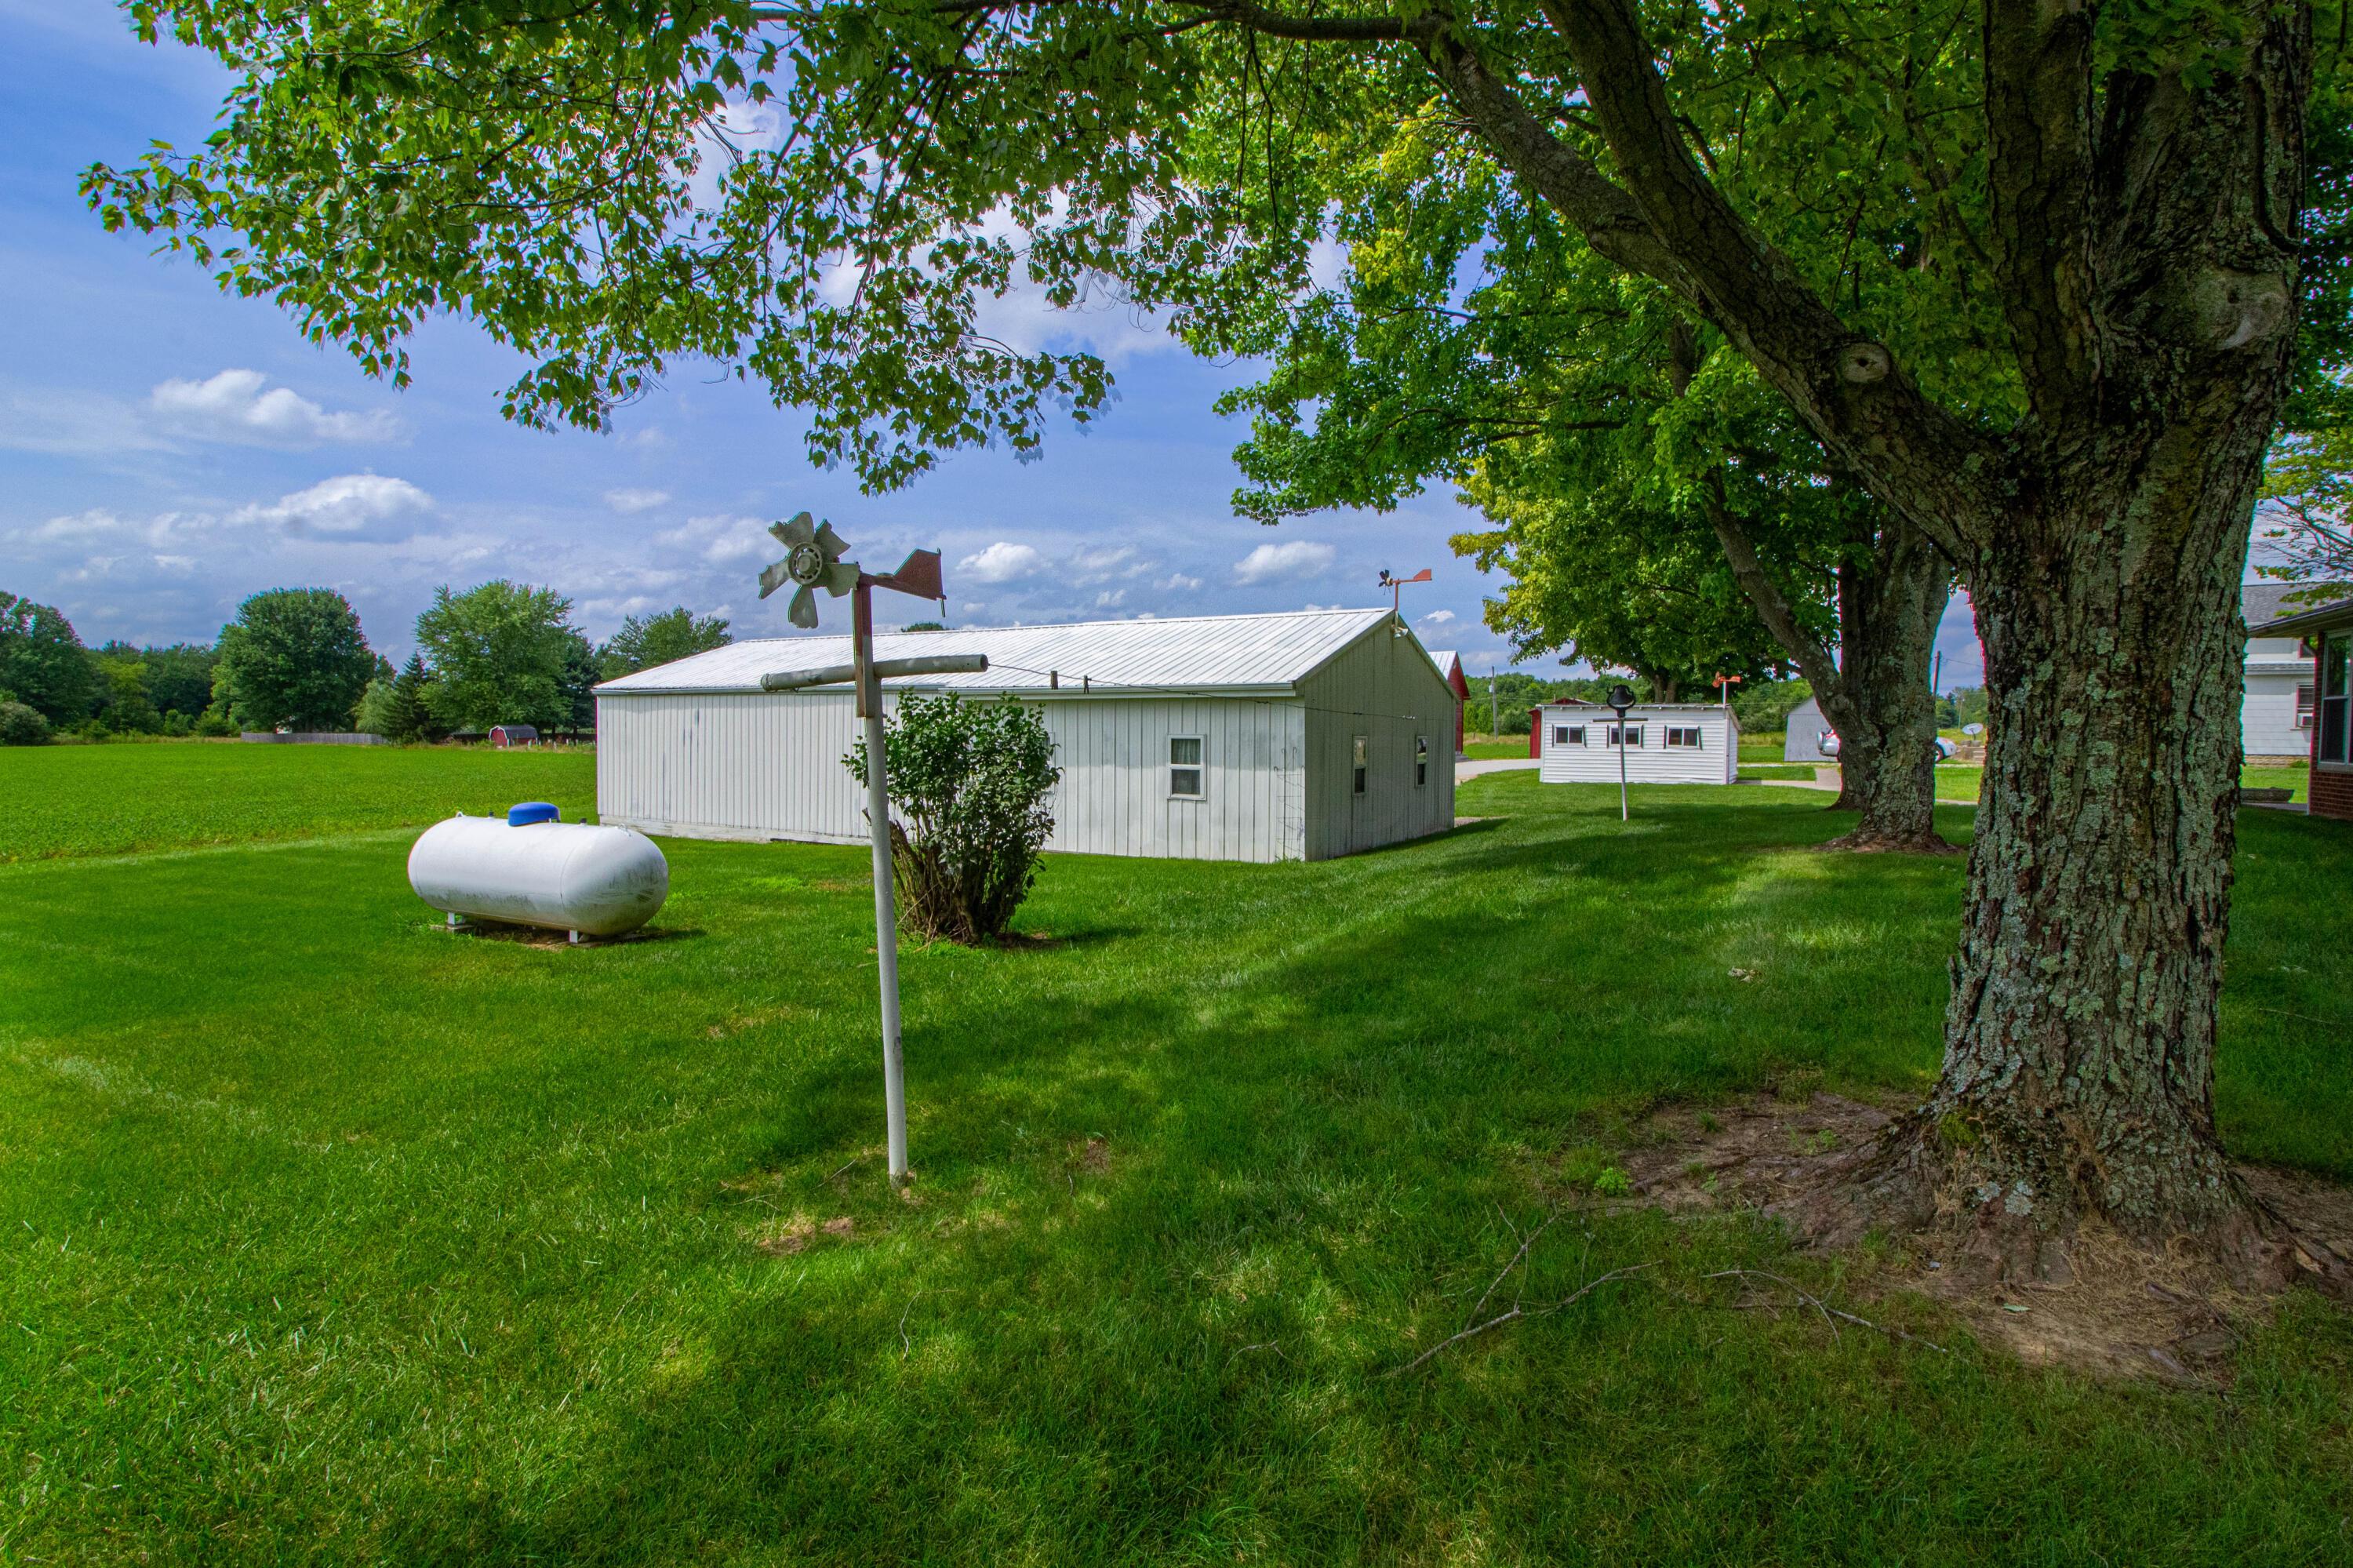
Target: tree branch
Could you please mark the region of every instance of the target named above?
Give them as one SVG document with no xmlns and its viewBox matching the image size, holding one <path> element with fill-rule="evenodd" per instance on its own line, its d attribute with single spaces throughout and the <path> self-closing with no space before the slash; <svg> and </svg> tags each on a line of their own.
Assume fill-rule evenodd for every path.
<svg viewBox="0 0 2353 1568">
<path fill-rule="evenodd" d="M 1986 0 L 1983 6 L 1991 252 L 2028 397 L 2038 418 L 2052 429 L 2064 429 L 2090 408 L 2087 392 L 2097 375 L 2097 345 L 2089 299 L 2088 259 L 2082 251 L 2092 191 L 2093 11 L 2054 6 L 2039 0 Z"/>
<path fill-rule="evenodd" d="M 1947 411 L 1928 401 L 1887 351 L 1848 327 L 1799 277 L 1791 263 L 1754 232 L 1699 168 L 1682 135 L 1630 0 L 1542 0 L 1544 10 L 1567 48 L 1623 181 L 1644 227 L 1673 260 L 1661 276 L 1717 324 L 1828 446 L 1952 555 L 1969 555 L 1967 539 L 1999 511 L 1998 447 Z"/>
</svg>

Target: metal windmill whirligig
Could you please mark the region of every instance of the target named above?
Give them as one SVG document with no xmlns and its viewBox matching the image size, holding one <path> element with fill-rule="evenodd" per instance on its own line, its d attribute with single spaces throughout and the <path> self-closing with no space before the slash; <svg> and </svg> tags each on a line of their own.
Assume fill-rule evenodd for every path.
<svg viewBox="0 0 2353 1568">
<path fill-rule="evenodd" d="M 802 512 L 787 522 L 774 523 L 768 531 L 786 548 L 786 557 L 764 568 L 760 576 L 760 597 L 765 599 L 789 582 L 798 586 L 787 608 L 790 623 L 807 630 L 819 625 L 814 590 L 820 587 L 836 599 L 855 590 L 861 574 L 859 564 L 840 559 L 849 546 L 828 523 L 813 523 L 810 513 Z"/>
<path fill-rule="evenodd" d="M 759 594 L 764 599 L 788 583 L 797 585 L 787 610 L 793 625 L 807 630 L 818 626 L 816 593 L 820 588 L 832 597 L 853 596 L 852 663 L 765 673 L 759 683 L 765 692 L 779 693 L 852 682 L 864 730 L 885 1077 L 889 1170 L 894 1182 L 907 1179 L 908 1162 L 889 807 L 881 681 L 892 677 L 987 671 L 987 658 L 980 655 L 934 655 L 878 662 L 873 658 L 871 589 L 879 586 L 928 599 L 944 599 L 938 551 L 913 551 L 895 572 L 879 577 L 868 574 L 855 562 L 841 558 L 849 546 L 830 526 L 805 512 L 769 529 L 786 550 L 786 557 L 762 569 Z"/>
</svg>

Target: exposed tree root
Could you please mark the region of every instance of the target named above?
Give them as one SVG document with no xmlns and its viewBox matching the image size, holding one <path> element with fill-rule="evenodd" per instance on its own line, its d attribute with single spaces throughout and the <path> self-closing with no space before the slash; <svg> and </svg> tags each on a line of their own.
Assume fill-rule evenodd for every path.
<svg viewBox="0 0 2353 1568">
<path fill-rule="evenodd" d="M 1881 853 L 1949 856 L 1963 853 L 1961 849 L 1930 829 L 1916 833 L 1893 833 L 1862 827 L 1817 846 L 1822 852 L 1876 853 Z"/>
<path fill-rule="evenodd" d="M 1662 1112 L 1624 1162 L 1641 1203 L 1676 1210 L 1728 1209 L 1759 1212 L 1782 1220 L 1803 1246 L 1826 1250 L 1851 1247 L 1869 1237 L 1897 1244 L 1885 1284 L 1918 1290 L 1954 1308 L 1984 1340 L 2005 1344 L 2025 1361 L 2207 1384 L 2227 1377 L 2227 1352 L 2242 1327 L 2262 1318 L 2273 1298 L 2292 1286 L 2311 1285 L 2343 1301 L 2353 1296 L 2353 1192 L 2307 1178 L 2241 1166 L 2231 1173 L 2236 1198 L 2223 1222 L 2197 1235 L 2129 1237 L 2095 1217 L 2012 1213 L 1906 1107 L 1900 1110 L 1821 1094 L 1796 1105 L 1763 1098 L 1706 1112 Z"/>
</svg>

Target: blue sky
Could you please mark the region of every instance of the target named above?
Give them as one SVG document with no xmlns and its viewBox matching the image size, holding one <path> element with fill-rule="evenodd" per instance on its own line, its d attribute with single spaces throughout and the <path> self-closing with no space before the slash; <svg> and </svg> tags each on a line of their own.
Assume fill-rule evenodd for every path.
<svg viewBox="0 0 2353 1568">
<path fill-rule="evenodd" d="M 1434 568 L 1435 583 L 1409 590 L 1405 606 L 1429 646 L 1459 648 L 1473 670 L 1508 662 L 1508 648 L 1480 619 L 1492 583 L 1449 551 L 1445 539 L 1474 520 L 1441 489 L 1388 514 L 1335 512 L 1267 527 L 1233 516 L 1231 448 L 1244 432 L 1209 408 L 1249 368 L 1205 364 L 1115 308 L 1067 318 L 1016 301 L 999 308 L 995 325 L 1010 341 L 1086 343 L 1114 364 L 1120 400 L 1093 428 L 1059 429 L 1032 463 L 998 450 L 958 454 L 902 493 L 866 498 L 849 474 L 809 466 L 797 418 L 705 366 L 685 366 L 606 435 L 526 431 L 500 418 L 497 400 L 520 362 L 463 323 L 438 323 L 413 343 L 414 385 L 404 392 L 368 379 L 340 349 L 310 346 L 273 305 L 227 298 L 191 263 L 153 257 L 141 238 L 106 235 L 75 193 L 79 170 L 91 161 L 132 162 L 152 136 L 190 144 L 206 134 L 227 78 L 205 56 L 139 44 L 101 0 L 0 0 L 0 587 L 61 606 L 89 641 L 209 640 L 245 595 L 267 587 L 326 585 L 346 593 L 377 649 L 399 660 L 433 588 L 512 576 L 571 595 L 583 628 L 602 638 L 627 614 L 681 603 L 729 617 L 740 636 L 787 632 L 782 604 L 754 597 L 767 521 L 806 508 L 829 518 L 871 566 L 921 545 L 944 551 L 956 624 L 1208 613 L 1381 603 L 1377 571 Z M 1975 682 L 1980 660 L 1964 601 L 1957 598 L 1943 630 L 1947 685 Z"/>
</svg>

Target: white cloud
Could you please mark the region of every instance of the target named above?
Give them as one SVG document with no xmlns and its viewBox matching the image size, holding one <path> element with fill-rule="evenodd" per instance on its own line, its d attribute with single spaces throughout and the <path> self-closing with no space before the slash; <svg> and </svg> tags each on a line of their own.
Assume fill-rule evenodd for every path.
<svg viewBox="0 0 2353 1568">
<path fill-rule="evenodd" d="M 1233 567 L 1237 583 L 1248 586 L 1313 575 L 1329 568 L 1337 556 L 1334 546 L 1324 543 L 1293 539 L 1281 544 L 1260 545 Z"/>
<path fill-rule="evenodd" d="M 621 488 L 605 492 L 603 499 L 614 511 L 625 514 L 634 514 L 661 506 L 670 499 L 669 493 L 654 489 L 634 488 Z"/>
<path fill-rule="evenodd" d="M 431 496 L 412 483 L 395 477 L 361 473 L 332 477 L 268 505 L 248 505 L 230 514 L 230 523 L 280 525 L 291 534 L 349 537 L 435 510 Z"/>
<path fill-rule="evenodd" d="M 1094 608 L 1101 609 L 1116 608 L 1124 603 L 1127 596 L 1126 589 L 1105 590 L 1099 594 L 1094 602 Z"/>
<path fill-rule="evenodd" d="M 1156 580 L 1153 586 L 1164 590 L 1189 590 L 1198 589 L 1203 586 L 1203 578 L 1180 572 L 1174 572 L 1167 578 Z"/>
<path fill-rule="evenodd" d="M 266 376 L 259 371 L 227 368 L 204 381 L 165 380 L 152 390 L 149 407 L 169 430 L 199 439 L 265 446 L 308 448 L 327 442 L 387 441 L 401 433 L 398 420 L 387 411 L 333 412 L 284 387 L 268 387 Z"/>
<path fill-rule="evenodd" d="M 1452 610 L 1440 609 L 1429 613 L 1419 618 L 1422 623 L 1441 626 L 1452 621 L 1457 618 Z"/>
<path fill-rule="evenodd" d="M 773 546 L 765 524 L 756 518 L 724 515 L 708 515 L 691 518 L 681 526 L 655 536 L 654 544 L 672 550 L 689 552 L 709 566 L 735 567 L 769 554 L 781 554 L 781 547 Z"/>
<path fill-rule="evenodd" d="M 958 564 L 958 570 L 984 583 L 1004 583 L 1036 575 L 1046 566 L 1045 556 L 1030 546 L 998 540 L 975 555 L 964 557 Z"/>
</svg>

